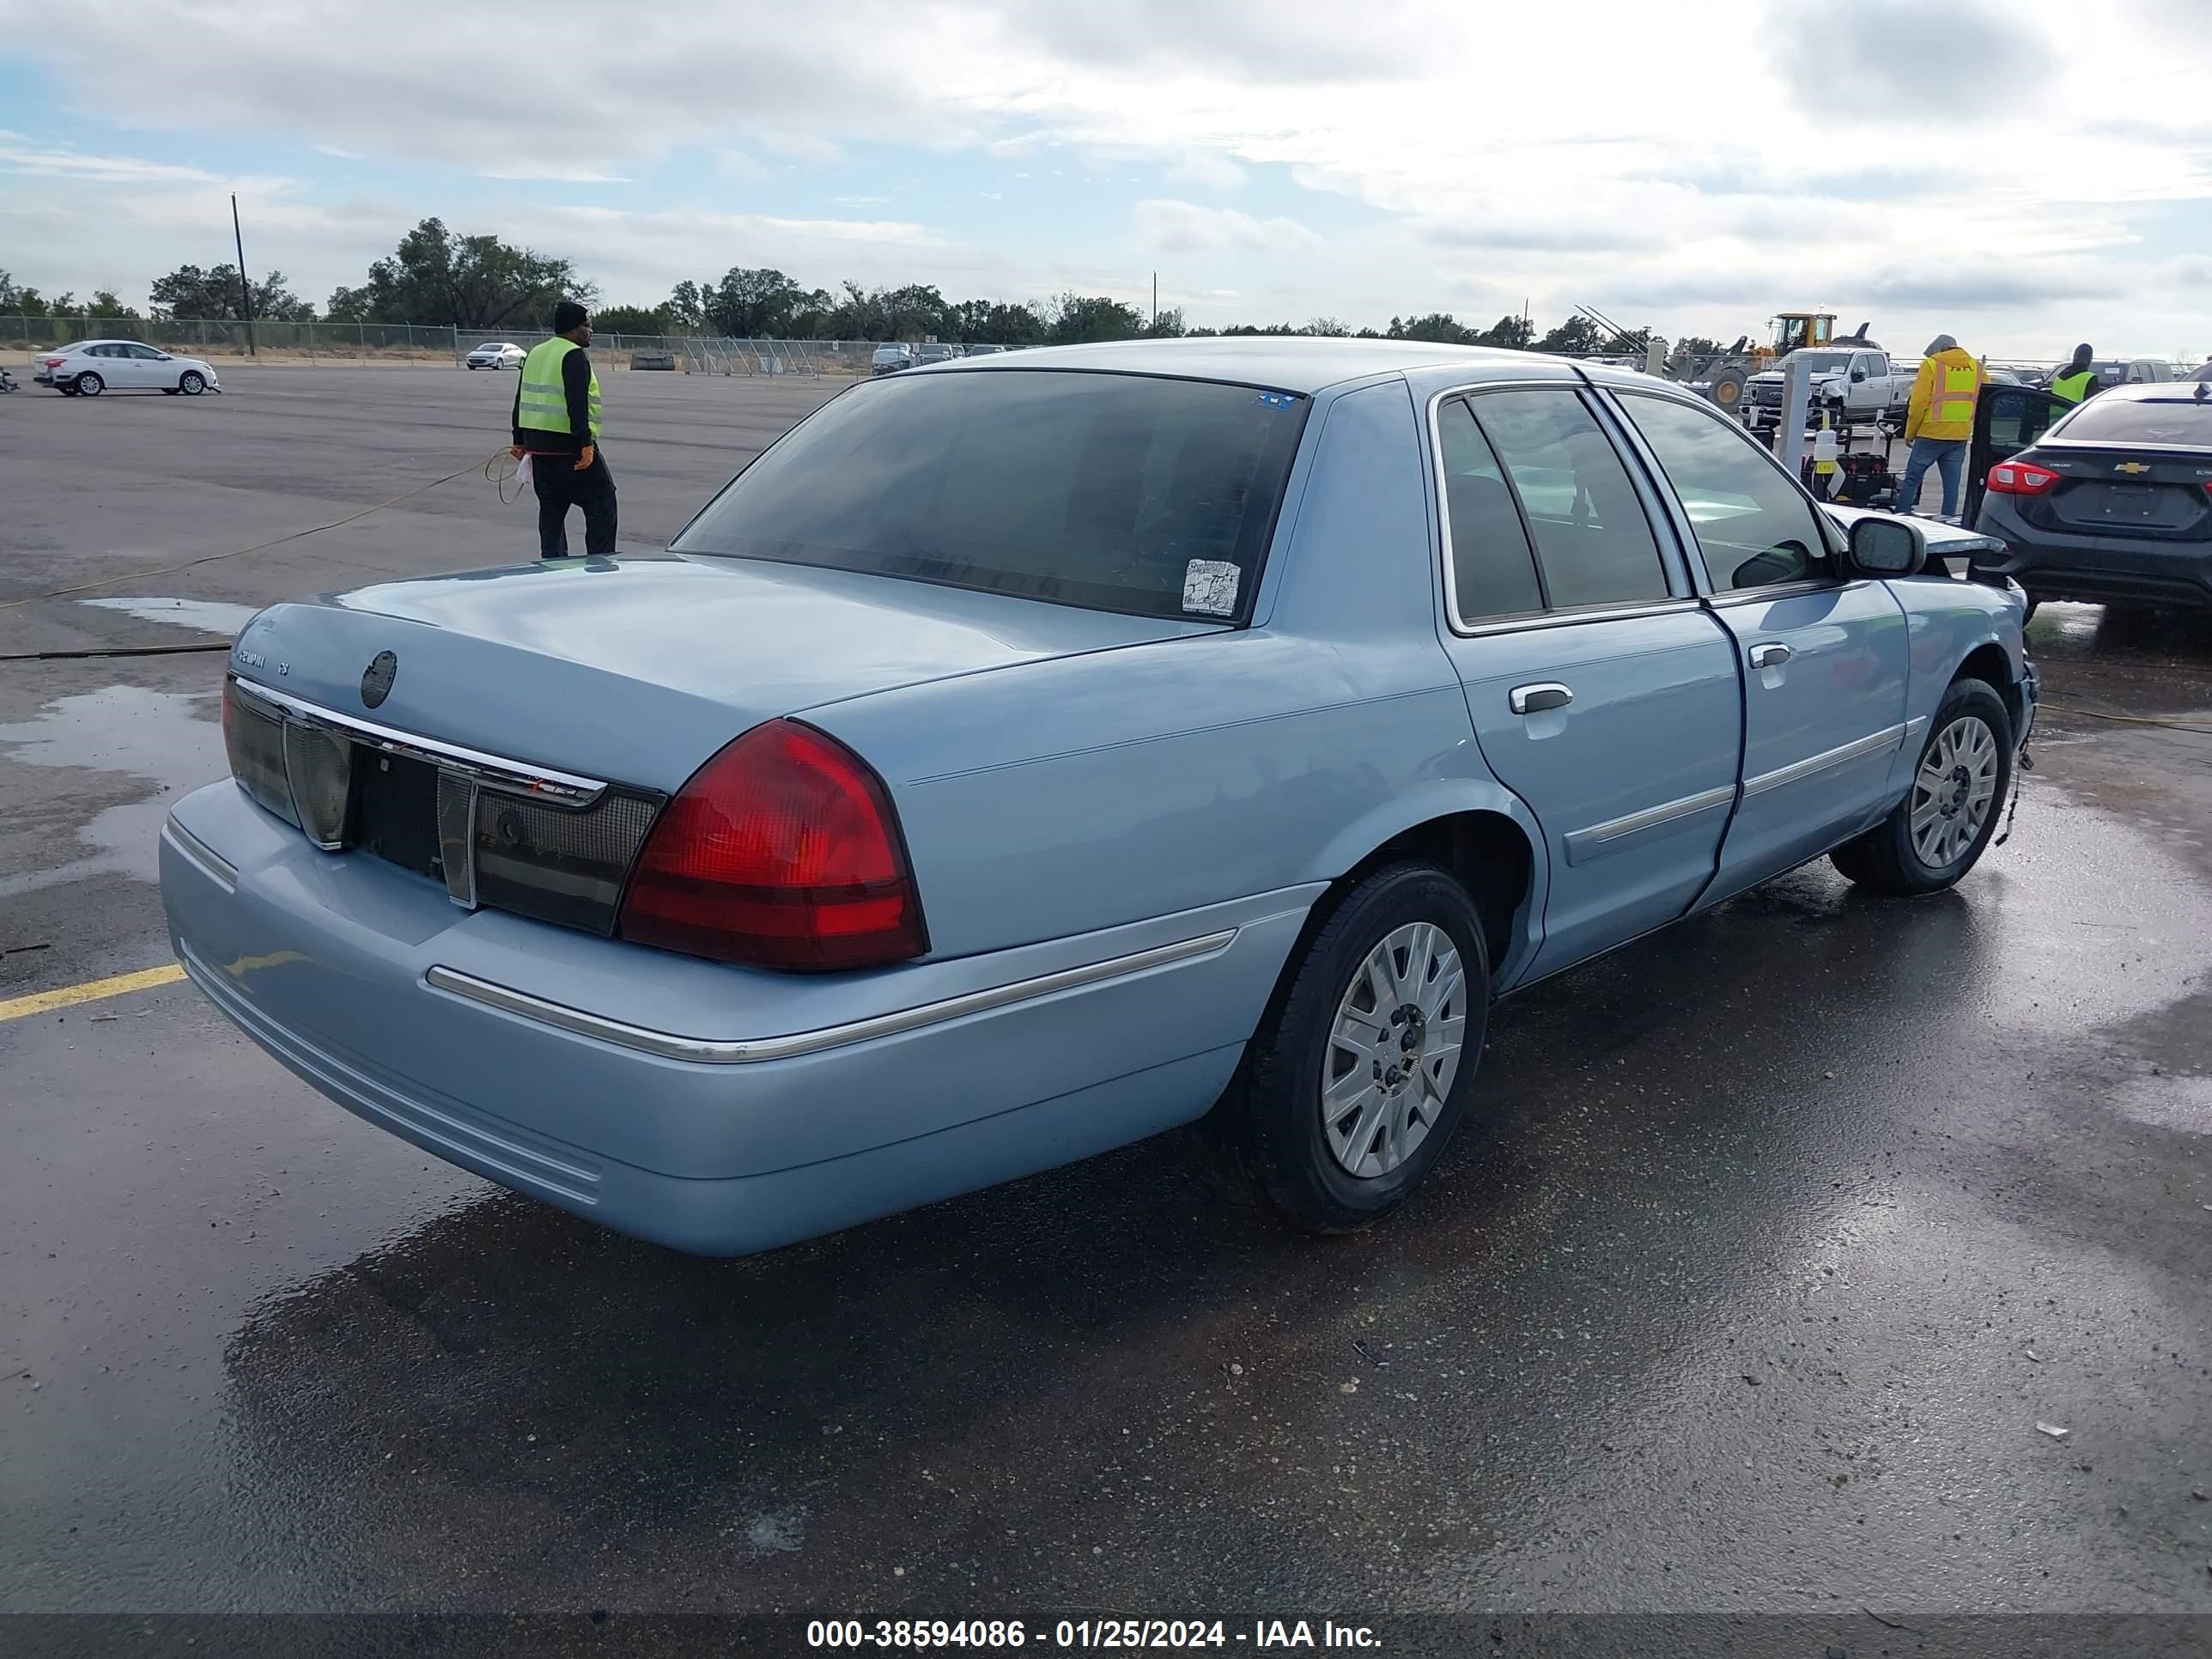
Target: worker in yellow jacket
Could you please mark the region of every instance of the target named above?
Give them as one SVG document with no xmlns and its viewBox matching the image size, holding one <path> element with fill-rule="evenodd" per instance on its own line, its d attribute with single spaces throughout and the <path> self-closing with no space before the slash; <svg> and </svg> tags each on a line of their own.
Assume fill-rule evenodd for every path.
<svg viewBox="0 0 2212 1659">
<path fill-rule="evenodd" d="M 1924 476 L 1932 464 L 1942 478 L 1944 517 L 1955 516 L 1959 509 L 1963 462 L 1972 435 L 1978 391 L 1988 377 L 1980 366 L 1948 333 L 1938 335 L 1928 346 L 1911 394 L 1905 437 L 1911 447 L 1896 501 L 1899 511 L 1915 511 Z"/>
</svg>

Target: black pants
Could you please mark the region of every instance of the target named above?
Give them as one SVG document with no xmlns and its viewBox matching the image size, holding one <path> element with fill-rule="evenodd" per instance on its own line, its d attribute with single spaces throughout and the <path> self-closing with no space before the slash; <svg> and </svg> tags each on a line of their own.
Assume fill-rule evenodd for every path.
<svg viewBox="0 0 2212 1659">
<path fill-rule="evenodd" d="M 568 456 L 538 454 L 532 460 L 533 485 L 538 499 L 541 558 L 568 556 L 566 520 L 570 507 L 581 507 L 585 522 L 585 550 L 587 556 L 611 554 L 615 550 L 617 513 L 617 493 L 610 469 L 600 453 L 589 468 L 578 471 Z"/>
</svg>

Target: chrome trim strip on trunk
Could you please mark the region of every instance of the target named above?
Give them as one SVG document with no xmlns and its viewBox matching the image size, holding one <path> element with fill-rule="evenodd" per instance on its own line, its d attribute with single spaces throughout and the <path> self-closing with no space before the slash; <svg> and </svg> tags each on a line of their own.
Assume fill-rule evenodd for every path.
<svg viewBox="0 0 2212 1659">
<path fill-rule="evenodd" d="M 234 892 L 238 874 L 238 869 L 172 817 L 165 821 L 161 834 L 181 855 L 201 868 L 203 872 L 228 891 Z"/>
<path fill-rule="evenodd" d="M 539 767 L 410 733 L 325 708 L 233 674 L 230 678 L 242 695 L 307 722 L 325 726 L 380 750 L 468 773 L 481 786 L 580 808 L 593 805 L 610 786 L 606 781 Z"/>
<path fill-rule="evenodd" d="M 1745 781 L 1743 790 L 1747 798 L 1806 779 L 1818 773 L 1875 754 L 1896 749 L 1904 739 L 1907 726 L 1901 722 L 1869 736 Z"/>
<path fill-rule="evenodd" d="M 1165 966 L 1199 960 L 1226 951 L 1240 930 L 1231 929 L 845 1024 L 786 1036 L 749 1039 L 711 1039 L 680 1036 L 641 1027 L 558 1004 L 440 965 L 430 967 L 424 977 L 428 987 L 550 1026 L 664 1058 L 713 1065 L 734 1065 L 785 1060 L 902 1033 Z"/>
</svg>

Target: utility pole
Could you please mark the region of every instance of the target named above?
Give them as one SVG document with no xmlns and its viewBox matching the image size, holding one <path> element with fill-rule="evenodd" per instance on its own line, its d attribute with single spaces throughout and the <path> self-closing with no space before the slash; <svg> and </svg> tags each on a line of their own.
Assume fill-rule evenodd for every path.
<svg viewBox="0 0 2212 1659">
<path fill-rule="evenodd" d="M 1152 322 L 1156 329 L 1158 319 L 1158 293 L 1157 270 L 1152 275 Z"/>
<path fill-rule="evenodd" d="M 231 197 L 234 216 L 234 228 L 241 294 L 241 314 L 245 321 L 250 356 L 258 357 L 254 339 L 250 283 L 247 278 L 242 246 L 242 238 L 236 196 L 234 192 Z"/>
</svg>

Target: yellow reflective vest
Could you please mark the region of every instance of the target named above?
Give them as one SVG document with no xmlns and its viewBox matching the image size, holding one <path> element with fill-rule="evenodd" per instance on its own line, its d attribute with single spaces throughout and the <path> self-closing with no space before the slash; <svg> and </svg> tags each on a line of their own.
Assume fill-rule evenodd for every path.
<svg viewBox="0 0 2212 1659">
<path fill-rule="evenodd" d="M 1978 388 L 1987 378 L 1975 359 L 1962 349 L 1952 348 L 1925 359 L 1921 365 L 1911 395 L 1905 434 L 1906 440 L 1959 441 L 1971 438 Z"/>
<path fill-rule="evenodd" d="M 2063 373 L 2049 381 L 2049 391 L 2055 396 L 2070 403 L 2079 403 L 2084 398 L 2097 376 L 2094 368 L 2074 373 Z"/>
<path fill-rule="evenodd" d="M 575 342 L 558 336 L 534 346 L 522 365 L 516 424 L 526 430 L 538 430 L 572 437 L 573 434 L 563 383 L 562 363 L 568 354 L 581 349 Z M 589 441 L 596 445 L 600 433 L 601 388 L 594 368 L 589 381 L 588 397 Z"/>
</svg>

